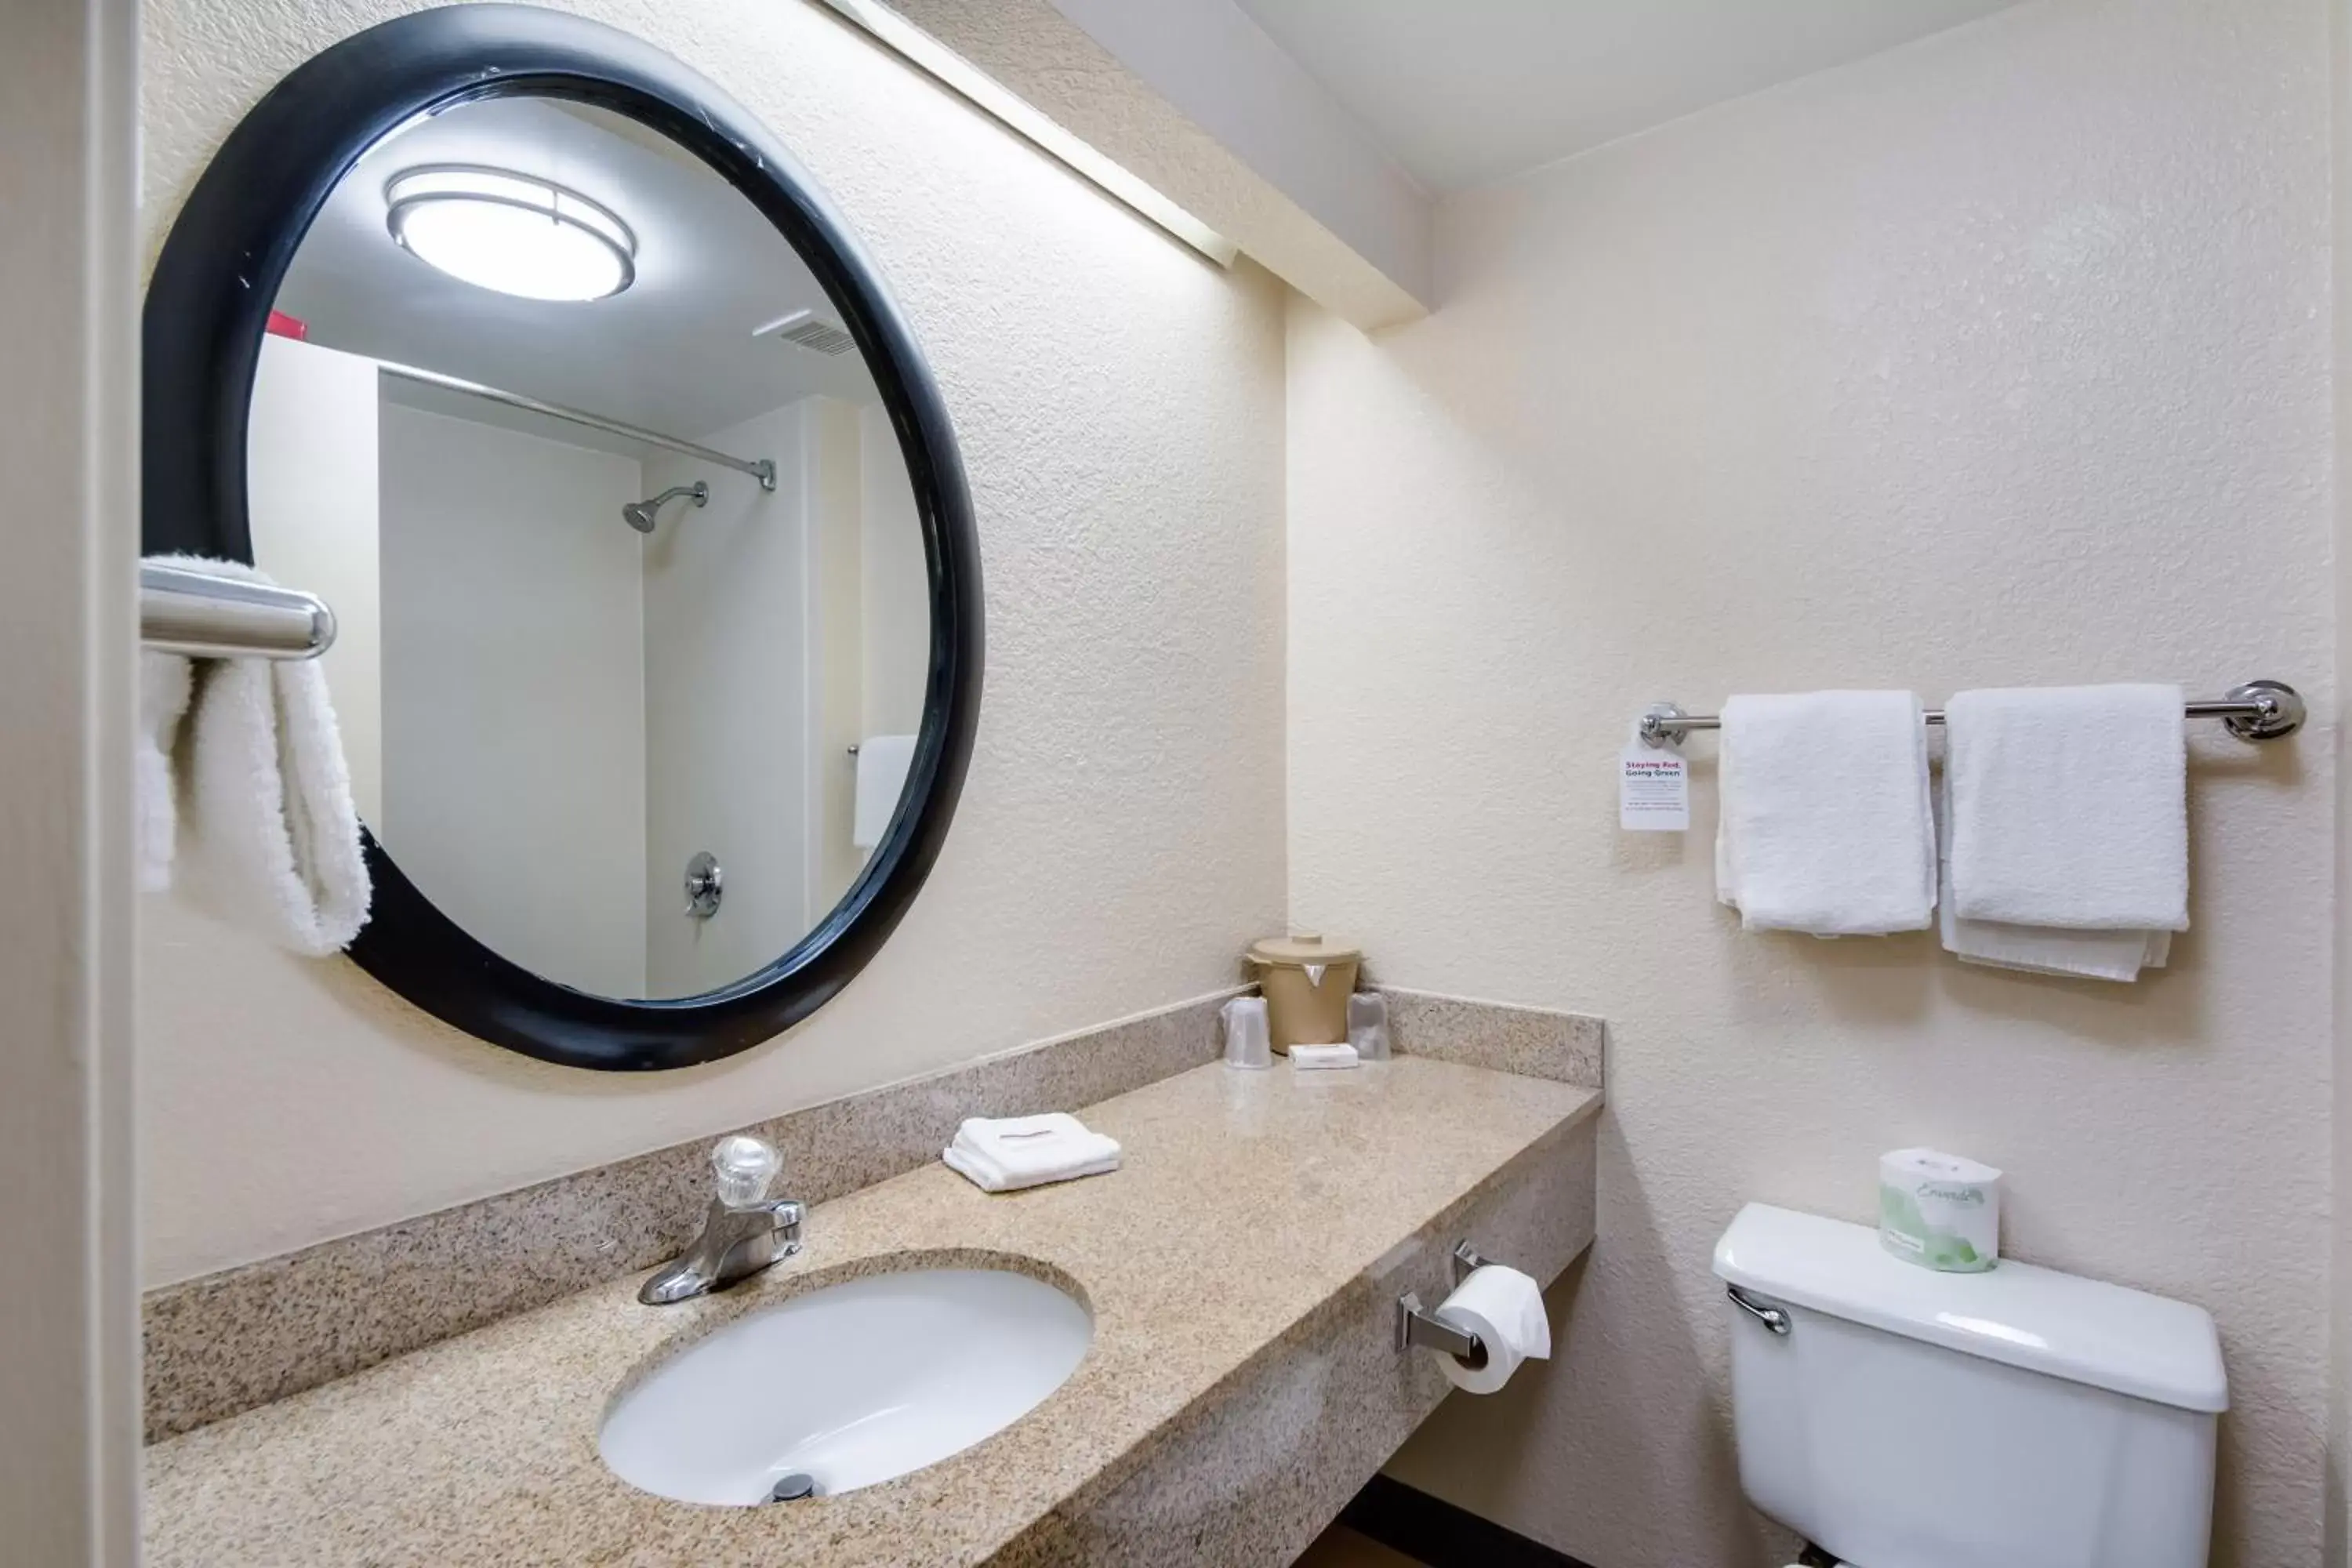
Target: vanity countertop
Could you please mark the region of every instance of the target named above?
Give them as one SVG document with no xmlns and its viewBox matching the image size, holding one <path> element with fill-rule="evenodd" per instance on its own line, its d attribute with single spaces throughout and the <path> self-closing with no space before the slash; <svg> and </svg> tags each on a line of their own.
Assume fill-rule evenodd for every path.
<svg viewBox="0 0 2352 1568">
<path fill-rule="evenodd" d="M 1024 1560 L 1024 1539 L 1137 1473 L 1163 1433 L 1336 1295 L 1372 1284 L 1401 1247 L 1598 1113 L 1601 1096 L 1591 1089 L 1408 1056 L 1347 1073 L 1234 1072 L 1213 1063 L 1085 1109 L 1084 1120 L 1124 1144 L 1125 1166 L 1111 1175 L 992 1197 L 935 1163 L 813 1208 L 805 1251 L 727 1294 L 666 1309 L 638 1305 L 635 1275 L 154 1446 L 149 1450 L 145 1558 L 152 1566 L 732 1563 L 939 1566 Z M 1082 1292 L 1097 1321 L 1093 1344 L 1069 1381 L 1022 1420 L 961 1454 L 895 1480 L 841 1495 L 764 1509 L 680 1504 L 632 1489 L 604 1468 L 596 1437 L 607 1400 L 635 1372 L 745 1312 L 858 1274 L 923 1265 L 1014 1267 Z"/>
</svg>

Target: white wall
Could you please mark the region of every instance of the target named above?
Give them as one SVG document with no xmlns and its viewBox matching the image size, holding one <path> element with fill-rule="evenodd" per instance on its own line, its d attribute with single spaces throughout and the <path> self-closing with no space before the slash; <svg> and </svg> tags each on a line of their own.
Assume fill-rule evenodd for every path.
<svg viewBox="0 0 2352 1568">
<path fill-rule="evenodd" d="M 8 999 L 0 1085 L 0 1253 L 16 1271 L 0 1320 L 0 1531 L 8 1562 L 47 1568 L 133 1563 L 138 1552 L 140 1404 L 131 1083 L 133 602 L 139 504 L 135 234 L 127 221 L 136 185 L 136 6 L 109 0 L 12 7 L 0 66 L 0 331 L 8 370 L 0 379 L 0 458 L 23 487 L 0 586 L 0 992 Z"/>
<path fill-rule="evenodd" d="M 646 495 L 700 479 L 711 486 L 707 507 L 673 501 L 644 549 L 646 995 L 691 996 L 739 980 L 784 953 L 810 928 L 806 781 L 812 639 L 809 597 L 809 408 L 800 402 L 694 440 L 718 449 L 769 457 L 778 464 L 777 489 L 766 493 L 755 479 L 671 455 L 646 462 Z M 723 899 L 718 913 L 708 921 L 686 917 L 682 879 L 688 859 L 706 849 L 721 864 Z"/>
<path fill-rule="evenodd" d="M 839 206 L 888 279 L 940 382 L 976 498 L 988 596 L 988 680 L 974 764 L 940 865 L 897 934 L 844 994 L 788 1037 L 704 1069 L 653 1076 L 568 1072 L 480 1044 L 432 1022 L 342 963 L 302 963 L 159 903 L 141 947 L 147 1278 L 173 1280 L 710 1131 L 1229 984 L 1241 946 L 1283 920 L 1282 321 L 1278 287 L 1255 268 L 1218 270 L 811 6 L 716 0 L 684 10 L 643 0 L 599 0 L 588 8 L 704 70 L 764 120 Z M 334 39 L 407 7 L 386 0 L 323 7 L 256 6 L 240 0 L 156 0 L 145 8 L 145 230 L 150 256 L 220 138 L 276 79 Z"/>
<path fill-rule="evenodd" d="M 320 660 L 333 699 L 355 805 L 363 823 L 383 823 L 381 584 L 379 561 L 378 409 L 380 375 L 374 360 L 271 333 L 264 338 L 248 415 L 247 467 L 249 525 L 255 562 L 280 582 L 321 595 L 335 611 L 337 637 Z"/>
<path fill-rule="evenodd" d="M 865 863 L 866 854 L 853 845 L 856 761 L 851 749 L 861 741 L 866 653 L 863 597 L 866 474 L 859 405 L 822 397 L 809 399 L 807 503 L 809 514 L 810 702 L 803 801 L 809 842 L 809 910 L 819 920 L 837 903 Z"/>
<path fill-rule="evenodd" d="M 636 459 L 385 402 L 381 410 L 383 813 L 370 823 L 405 875 L 467 932 L 535 973 L 605 995 L 644 995 L 646 980 L 646 700 L 640 536 L 624 521 L 620 508 L 648 494 Z"/>
<path fill-rule="evenodd" d="M 1563 1353 L 1510 1396 L 1444 1406 L 1394 1471 L 1605 1568 L 1752 1568 L 1774 1563 L 1739 1497 L 1727 1422 L 1725 1311 L 1708 1248 L 1746 1199 L 1869 1219 L 1874 1154 L 1916 1142 L 1969 1152 L 2010 1171 L 2014 1255 L 2199 1301 L 2219 1317 L 2235 1405 L 2224 1425 L 2217 1563 L 2285 1568 L 2319 1561 L 2327 1370 L 2332 799 L 2337 732 L 2332 642 L 2326 7 L 2317 0 L 2052 0 L 1706 113 L 1449 206 L 1440 216 L 1440 312 L 1372 342 L 1310 306 L 1293 310 L 1290 341 L 1290 834 L 1295 915 L 1364 940 L 1377 972 L 1399 984 L 1597 1011 L 1612 1025 L 1599 1243 L 1571 1293 Z M 1661 697 L 1708 710 L 1732 691 L 1901 684 L 1935 698 L 1979 685 L 2162 679 L 2209 690 L 2265 674 L 2302 686 L 2317 717 L 2299 741 L 2256 751 L 2198 725 L 2192 761 L 2194 924 L 2165 974 L 2126 989 L 1962 969 L 1922 936 L 1843 943 L 1742 935 L 1711 896 L 1715 742 L 1698 738 L 1693 836 L 1620 837 L 1611 814 L 1612 760 L 1640 708 Z"/>
<path fill-rule="evenodd" d="M 863 479 L 860 491 L 862 525 L 861 564 L 862 717 L 866 734 L 911 733 L 920 726 L 929 667 L 929 583 L 919 517 L 903 458 L 886 411 L 877 403 L 861 410 L 859 437 Z"/>
</svg>

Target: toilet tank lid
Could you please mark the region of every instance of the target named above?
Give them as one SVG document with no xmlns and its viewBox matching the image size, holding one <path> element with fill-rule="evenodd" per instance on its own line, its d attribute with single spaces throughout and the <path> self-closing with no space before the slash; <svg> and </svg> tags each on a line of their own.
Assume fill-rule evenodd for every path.
<svg viewBox="0 0 2352 1568">
<path fill-rule="evenodd" d="M 1975 1274 L 1937 1272 L 1897 1258 L 1885 1249 L 1874 1228 L 1752 1203 L 1742 1210 L 1714 1248 L 1714 1272 L 1726 1281 L 1780 1301 L 1997 1362 L 2194 1412 L 2221 1412 L 2228 1407 L 2227 1384 L 2213 1318 L 2200 1307 L 2011 1260 Z"/>
</svg>

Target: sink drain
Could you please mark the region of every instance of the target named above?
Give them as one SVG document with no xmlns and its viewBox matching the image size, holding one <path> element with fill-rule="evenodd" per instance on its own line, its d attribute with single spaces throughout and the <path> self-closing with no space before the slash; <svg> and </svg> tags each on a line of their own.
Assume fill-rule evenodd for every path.
<svg viewBox="0 0 2352 1568">
<path fill-rule="evenodd" d="M 781 1478 L 772 1489 L 769 1500 L 775 1502 L 798 1500 L 816 1495 L 817 1489 L 814 1478 L 805 1473 L 795 1472 Z"/>
</svg>

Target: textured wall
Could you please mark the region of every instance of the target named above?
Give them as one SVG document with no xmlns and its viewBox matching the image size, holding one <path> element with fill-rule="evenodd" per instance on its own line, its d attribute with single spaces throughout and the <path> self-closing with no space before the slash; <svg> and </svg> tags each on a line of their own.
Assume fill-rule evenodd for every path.
<svg viewBox="0 0 2352 1568">
<path fill-rule="evenodd" d="M 1449 1404 L 1399 1461 L 1398 1473 L 1607 1568 L 1748 1568 L 1776 1563 L 1739 1498 L 1727 1431 L 1724 1311 L 1708 1247 L 1745 1199 L 1868 1218 L 1876 1152 L 1917 1142 L 1968 1151 L 2011 1172 L 2016 1255 L 2200 1301 L 2220 1319 L 2236 1406 L 2225 1423 L 2217 1563 L 2288 1568 L 2319 1561 L 2326 1415 L 2333 690 L 2326 42 L 2323 0 L 2051 0 L 1708 113 L 1452 205 L 1440 221 L 1440 311 L 1373 342 L 1302 303 L 1290 328 L 1291 853 L 1295 914 L 1365 941 L 1380 974 L 1399 984 L 1598 1012 L 1612 1023 L 1599 1244 L 1570 1293 L 1566 1353 L 1507 1397 Z M 2318 719 L 2300 742 L 2255 752 L 2200 726 L 2193 750 L 2195 927 L 2152 984 L 2117 989 L 1963 970 L 1922 937 L 1836 942 L 1743 936 L 1711 898 L 1715 742 L 1698 739 L 1694 836 L 1619 837 L 1612 816 L 1612 760 L 1640 707 L 1662 696 L 1709 710 L 1732 690 L 2166 679 L 2210 689 L 2260 674 L 2304 685 Z"/>
<path fill-rule="evenodd" d="M 812 6 L 772 0 L 610 0 L 583 8 L 649 38 L 721 82 L 795 151 L 870 247 L 932 362 L 961 437 L 978 510 L 988 586 L 988 676 L 976 757 L 955 826 L 928 888 L 877 961 L 841 997 L 791 1036 L 718 1066 L 647 1079 L 565 1072 L 486 1047 L 430 1022 L 349 967 L 281 959 L 160 899 L 143 908 L 141 1058 L 148 1279 L 167 1281 L 680 1140 L 1230 984 L 1242 942 L 1279 924 L 1285 905 L 1282 676 L 1282 318 L 1278 287 L 1255 268 L 1219 271 Z M 318 47 L 404 6 L 394 1 L 156 0 L 146 8 L 144 110 L 148 254 L 218 141 L 268 85 Z"/>
</svg>

